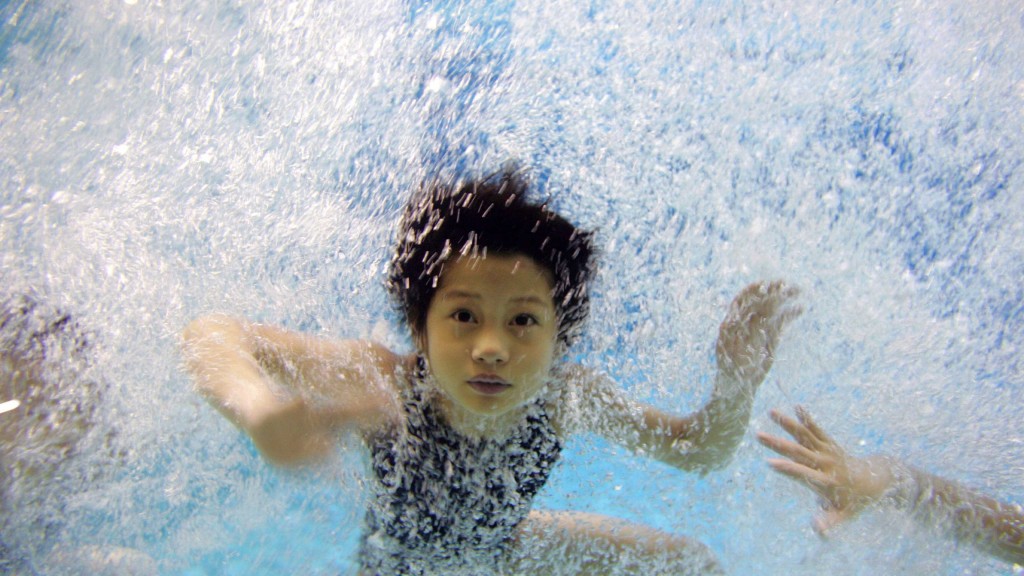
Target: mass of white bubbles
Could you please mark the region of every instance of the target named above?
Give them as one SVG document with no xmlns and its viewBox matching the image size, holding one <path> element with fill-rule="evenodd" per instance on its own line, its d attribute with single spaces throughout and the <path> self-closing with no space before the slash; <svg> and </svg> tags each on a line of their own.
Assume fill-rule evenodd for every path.
<svg viewBox="0 0 1024 576">
<path fill-rule="evenodd" d="M 791 325 L 755 407 L 752 429 L 772 429 L 766 410 L 804 403 L 834 434 L 860 453 L 889 452 L 1012 501 L 1024 502 L 1024 287 L 1024 10 L 1018 2 L 645 2 L 534 0 L 341 1 L 281 0 L 17 0 L 0 7 L 0 260 L 3 282 L 29 285 L 96 332 L 99 375 L 109 388 L 102 401 L 103 450 L 80 465 L 108 469 L 90 485 L 75 487 L 59 510 L 65 538 L 142 549 L 167 573 L 322 573 L 350 569 L 360 521 L 360 456 L 353 446 L 332 463 L 307 473 L 281 472 L 262 463 L 246 439 L 196 395 L 182 369 L 177 334 L 197 314 L 220 311 L 335 337 L 372 337 L 403 350 L 409 344 L 381 287 L 394 225 L 408 191 L 436 173 L 484 174 L 515 160 L 566 217 L 598 231 L 603 257 L 590 321 L 579 360 L 612 374 L 637 397 L 681 413 L 698 407 L 710 390 L 715 335 L 732 295 L 752 280 L 782 278 L 800 287 L 804 315 Z M 765 451 L 748 437 L 730 468 L 705 478 L 689 476 L 586 439 L 573 445 L 540 505 L 602 511 L 687 534 L 708 543 L 731 572 L 766 574 L 1004 574 L 1007 567 L 880 514 L 867 515 L 825 542 L 810 532 L 812 494 L 768 472 Z"/>
</svg>

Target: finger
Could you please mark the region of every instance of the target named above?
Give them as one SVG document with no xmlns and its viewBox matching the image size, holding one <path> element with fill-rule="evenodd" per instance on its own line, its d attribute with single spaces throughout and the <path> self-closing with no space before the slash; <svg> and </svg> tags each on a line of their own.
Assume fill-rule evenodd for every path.
<svg viewBox="0 0 1024 576">
<path fill-rule="evenodd" d="M 773 344 L 788 325 L 803 313 L 803 308 L 799 306 L 792 306 L 786 305 L 780 310 L 776 310 L 772 311 L 771 315 L 764 319 L 766 327 L 765 331 L 768 338 L 768 343 Z"/>
<path fill-rule="evenodd" d="M 770 281 L 757 283 L 753 285 L 758 288 L 757 292 L 761 294 L 777 300 L 788 300 L 796 297 L 800 294 L 800 290 L 797 286 L 790 284 L 784 280 L 778 279 Z"/>
<path fill-rule="evenodd" d="M 767 283 L 762 293 L 770 295 L 775 299 L 788 300 L 797 297 L 800 293 L 800 288 L 781 279 L 777 279 Z"/>
<path fill-rule="evenodd" d="M 761 316 L 768 316 L 774 307 L 779 298 L 777 288 L 773 288 L 771 284 L 764 282 L 758 282 L 749 285 L 742 290 L 733 301 L 733 303 L 737 310 L 744 310 L 751 314 Z"/>
<path fill-rule="evenodd" d="M 792 321 L 801 316 L 804 310 L 802 306 L 798 305 L 788 305 L 775 315 L 775 321 L 778 325 L 781 328 L 787 325 Z"/>
<path fill-rule="evenodd" d="M 802 424 L 811 434 L 817 438 L 820 443 L 828 445 L 836 445 L 832 438 L 818 425 L 809 412 L 804 406 L 798 405 L 795 410 L 798 418 Z"/>
<path fill-rule="evenodd" d="M 749 323 L 751 319 L 756 318 L 762 322 L 769 323 L 777 328 L 779 322 L 786 322 L 794 316 L 787 313 L 780 315 L 780 311 L 799 293 L 798 289 L 790 286 L 780 280 L 769 282 L 756 282 L 745 287 L 732 301 L 727 316 L 727 321 L 734 323 Z"/>
<path fill-rule="evenodd" d="M 773 410 L 769 413 L 773 421 L 774 421 L 802 445 L 812 450 L 816 450 L 822 447 L 821 442 L 806 426 L 777 410 Z"/>
<path fill-rule="evenodd" d="M 825 536 L 838 526 L 844 523 L 854 516 L 854 511 L 848 507 L 840 508 L 833 507 L 824 509 L 815 519 L 814 524 L 815 531 L 821 536 Z"/>
<path fill-rule="evenodd" d="M 803 313 L 803 307 L 794 301 L 799 291 L 782 288 L 760 296 L 748 306 L 753 314 L 763 319 L 769 325 L 778 330 Z"/>
<path fill-rule="evenodd" d="M 732 301 L 732 309 L 736 311 L 744 310 L 750 313 L 757 313 L 760 315 L 766 315 L 758 308 L 764 308 L 766 304 L 770 307 L 778 298 L 778 288 L 775 283 L 760 281 L 748 285 L 742 289 Z"/>
<path fill-rule="evenodd" d="M 797 438 L 800 434 L 805 432 L 805 427 L 800 423 L 781 411 L 773 408 L 769 413 L 771 419 L 782 428 L 795 438 Z"/>
<path fill-rule="evenodd" d="M 753 315 L 752 304 L 757 298 L 756 293 L 752 293 L 749 287 L 742 291 L 732 300 L 727 313 L 725 321 L 728 323 L 741 323 L 746 321 Z"/>
<path fill-rule="evenodd" d="M 826 490 L 834 486 L 834 482 L 830 476 L 820 471 L 788 460 L 780 459 L 768 459 L 768 463 L 773 470 L 790 478 L 804 484 L 819 494 L 824 494 Z"/>
<path fill-rule="evenodd" d="M 782 280 L 777 281 L 778 285 L 777 291 L 779 296 L 786 300 L 791 300 L 800 295 L 800 287 L 793 284 L 789 284 Z"/>
<path fill-rule="evenodd" d="M 766 447 L 781 455 L 789 458 L 795 462 L 802 465 L 813 468 L 820 468 L 820 458 L 818 454 L 809 450 L 805 447 L 782 438 L 769 435 L 759 431 L 756 436 L 759 442 Z"/>
</svg>

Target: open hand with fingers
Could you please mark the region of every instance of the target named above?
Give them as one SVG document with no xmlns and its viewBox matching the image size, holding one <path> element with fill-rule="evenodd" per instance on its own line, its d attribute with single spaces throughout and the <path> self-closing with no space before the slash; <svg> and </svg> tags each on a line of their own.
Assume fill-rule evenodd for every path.
<svg viewBox="0 0 1024 576">
<path fill-rule="evenodd" d="M 793 302 L 799 293 L 798 288 L 777 280 L 770 282 L 761 282 L 750 284 L 735 297 L 725 318 L 720 327 L 716 350 L 718 368 L 720 375 L 756 386 L 761 383 L 770 369 L 774 360 L 774 353 L 781 334 L 787 324 L 802 313 L 802 308 Z"/>
<path fill-rule="evenodd" d="M 805 408 L 798 406 L 796 410 L 797 421 L 777 410 L 771 410 L 771 418 L 791 436 L 793 441 L 758 431 L 758 439 L 763 445 L 785 457 L 769 459 L 769 464 L 777 471 L 806 485 L 822 498 L 822 511 L 815 521 L 815 528 L 822 535 L 837 525 L 855 516 L 866 507 L 882 499 L 894 480 L 891 462 L 885 457 L 858 458 L 849 454 L 817 425 Z"/>
</svg>

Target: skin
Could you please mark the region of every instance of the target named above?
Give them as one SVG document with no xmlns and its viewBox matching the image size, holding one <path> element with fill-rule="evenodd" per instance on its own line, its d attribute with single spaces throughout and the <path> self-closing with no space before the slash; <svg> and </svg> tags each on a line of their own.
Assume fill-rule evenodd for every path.
<svg viewBox="0 0 1024 576">
<path fill-rule="evenodd" d="M 911 468 L 892 458 L 881 456 L 861 458 L 851 455 L 819 426 L 805 409 L 796 407 L 797 420 L 777 411 L 771 411 L 771 418 L 791 436 L 793 440 L 758 432 L 758 439 L 765 446 L 784 457 L 769 459 L 769 463 L 776 471 L 807 486 L 819 495 L 823 502 L 822 510 L 815 522 L 815 529 L 823 536 L 869 507 L 888 500 L 898 507 L 909 510 L 920 520 L 947 528 L 955 538 L 972 544 L 991 555 L 1013 563 L 1024 564 L 1024 508 L 999 501 L 937 476 Z"/>
<path fill-rule="evenodd" d="M 499 435 L 520 420 L 524 406 L 534 399 L 548 382 L 554 360 L 558 324 L 552 296 L 553 283 L 547 271 L 528 258 L 519 256 L 494 256 L 487 258 L 459 258 L 447 267 L 426 318 L 426 333 L 421 343 L 436 381 L 443 392 L 443 407 L 450 424 L 460 431 L 478 435 Z"/>
<path fill-rule="evenodd" d="M 549 272 L 526 256 L 512 254 L 459 258 L 446 263 L 437 292 L 429 305 L 424 333 L 413 335 L 441 392 L 438 399 L 449 424 L 469 435 L 500 436 L 521 418 L 525 404 L 544 397 L 554 427 L 561 436 L 590 431 L 685 470 L 704 472 L 725 466 L 746 429 L 755 392 L 771 366 L 781 331 L 801 310 L 791 303 L 798 292 L 780 282 L 751 284 L 738 295 L 719 331 L 717 373 L 711 401 L 688 416 L 677 416 L 628 399 L 608 378 L 578 366 L 559 365 L 558 376 L 564 385 L 554 386 L 558 328 Z M 316 461 L 330 455 L 339 428 L 365 434 L 401 424 L 400 392 L 416 363 L 416 354 L 400 355 L 372 342 L 330 340 L 217 315 L 194 320 L 182 333 L 186 365 L 200 391 L 219 411 L 250 435 L 258 449 L 272 463 L 288 466 Z M 603 574 L 616 559 L 631 558 L 677 568 L 672 573 L 689 573 L 695 560 L 711 573 L 719 570 L 712 556 L 700 544 L 632 523 L 582 513 L 534 511 L 519 529 L 519 548 L 524 554 L 512 559 L 514 569 L 529 573 L 564 565 L 564 551 L 571 550 L 575 559 L 573 574 Z M 573 391 L 578 404 L 573 410 L 554 388 Z M 286 399 L 272 391 L 279 386 L 291 394 Z"/>
</svg>

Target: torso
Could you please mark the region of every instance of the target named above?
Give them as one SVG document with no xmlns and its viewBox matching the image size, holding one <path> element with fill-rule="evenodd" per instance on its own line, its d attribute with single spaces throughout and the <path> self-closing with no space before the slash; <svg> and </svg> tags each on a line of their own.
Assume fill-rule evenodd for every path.
<svg viewBox="0 0 1024 576">
<path fill-rule="evenodd" d="M 400 425 L 368 437 L 374 483 L 360 555 L 364 573 L 379 574 L 457 573 L 470 568 L 477 574 L 481 563 L 496 567 L 504 560 L 515 536 L 516 529 L 529 513 L 534 497 L 547 480 L 561 452 L 561 442 L 549 418 L 545 399 L 538 399 L 527 407 L 520 422 L 503 439 L 473 438 L 460 433 L 446 423 L 439 408 L 435 390 L 424 381 L 424 368 L 418 367 L 401 387 L 403 419 Z"/>
</svg>

